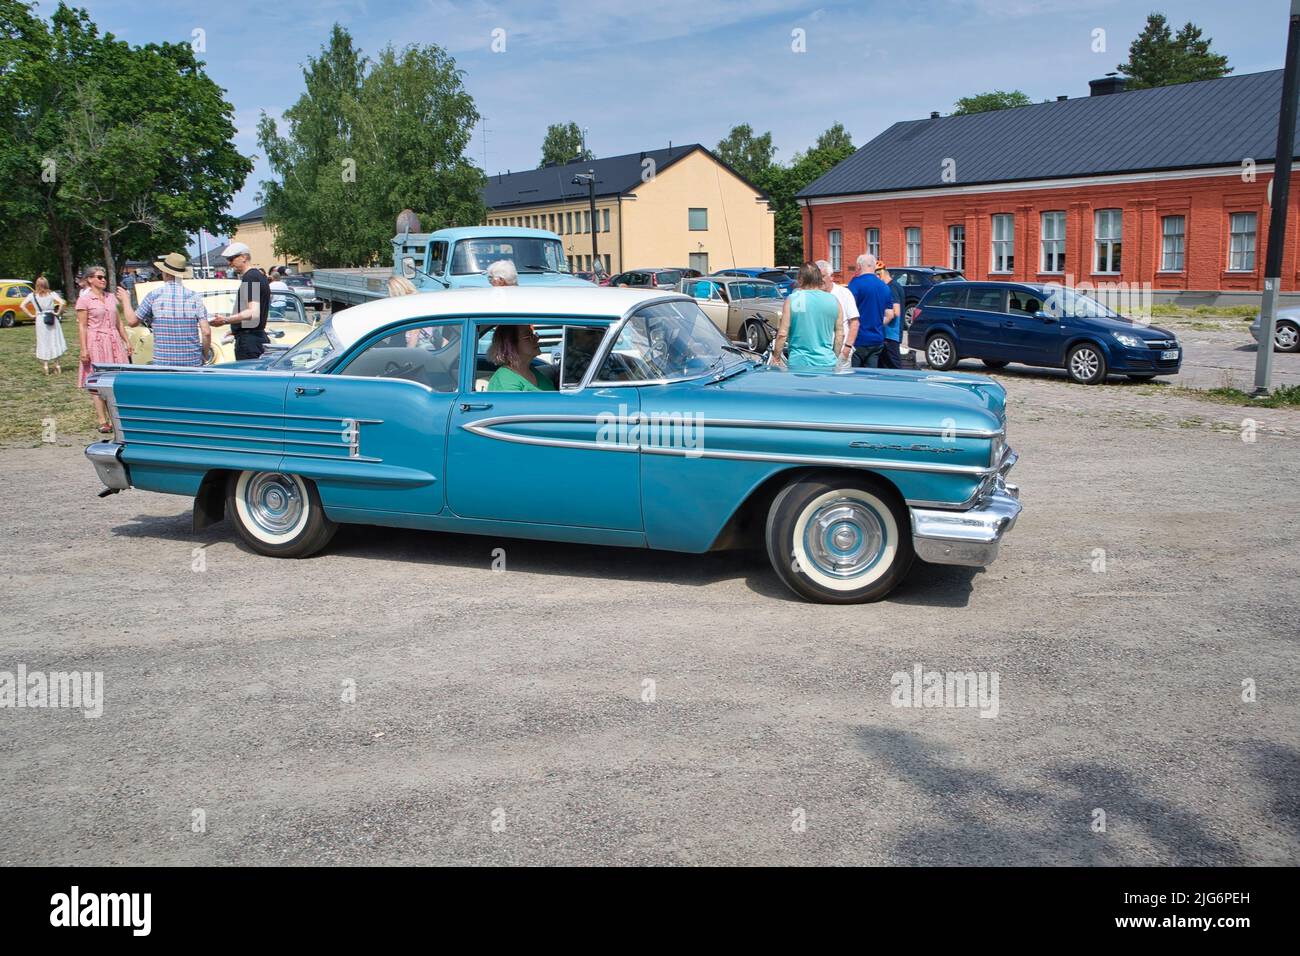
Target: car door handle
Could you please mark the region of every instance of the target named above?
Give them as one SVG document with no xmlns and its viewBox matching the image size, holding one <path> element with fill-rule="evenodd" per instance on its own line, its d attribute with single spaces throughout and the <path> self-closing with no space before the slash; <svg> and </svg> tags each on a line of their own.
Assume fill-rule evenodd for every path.
<svg viewBox="0 0 1300 956">
<path fill-rule="evenodd" d="M 479 410 L 489 410 L 494 406 L 490 403 L 462 403 L 458 406 L 462 412 L 476 411 Z"/>
<path fill-rule="evenodd" d="M 316 395 L 322 394 L 325 390 L 324 387 L 305 387 L 299 386 L 295 388 L 295 394 L 299 396 Z"/>
</svg>

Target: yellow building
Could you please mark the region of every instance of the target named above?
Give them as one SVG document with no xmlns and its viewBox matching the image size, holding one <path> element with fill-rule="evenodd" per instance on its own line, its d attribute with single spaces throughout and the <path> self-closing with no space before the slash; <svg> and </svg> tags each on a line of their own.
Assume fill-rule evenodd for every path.
<svg viewBox="0 0 1300 956">
<path fill-rule="evenodd" d="M 285 265 L 290 267 L 290 271 L 309 272 L 312 268 L 311 264 L 292 257 L 276 257 L 274 250 L 275 231 L 265 223 L 265 207 L 261 206 L 238 218 L 237 230 L 230 238 L 230 242 L 242 242 L 249 247 L 253 266 L 263 269 L 276 265 Z"/>
<path fill-rule="evenodd" d="M 760 267 L 774 264 L 774 217 L 767 196 L 698 143 L 492 176 L 483 193 L 489 212 L 486 224 L 546 229 L 561 236 L 572 271 L 592 271 L 594 247 L 607 274 L 640 268 L 687 267 L 706 273 L 729 267 Z M 590 171 L 595 175 L 596 214 L 592 223 L 588 186 L 574 177 Z"/>
</svg>

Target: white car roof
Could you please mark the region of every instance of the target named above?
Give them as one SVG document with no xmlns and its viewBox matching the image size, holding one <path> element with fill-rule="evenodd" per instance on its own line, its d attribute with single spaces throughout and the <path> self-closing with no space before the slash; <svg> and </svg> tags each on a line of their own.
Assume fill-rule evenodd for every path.
<svg viewBox="0 0 1300 956">
<path fill-rule="evenodd" d="M 682 299 L 682 295 L 669 291 L 631 289 L 620 287 L 572 287 L 542 288 L 529 286 L 448 290 L 385 298 L 342 310 L 330 318 L 331 327 L 340 345 L 345 348 L 375 329 L 409 318 L 467 316 L 543 316 L 617 319 L 644 303 L 657 300 Z"/>
</svg>

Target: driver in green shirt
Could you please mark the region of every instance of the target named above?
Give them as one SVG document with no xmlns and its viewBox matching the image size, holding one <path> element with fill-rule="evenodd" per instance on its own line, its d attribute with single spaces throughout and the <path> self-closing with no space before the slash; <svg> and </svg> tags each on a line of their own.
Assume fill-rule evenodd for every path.
<svg viewBox="0 0 1300 956">
<path fill-rule="evenodd" d="M 533 360 L 540 356 L 540 342 L 532 325 L 501 325 L 494 330 L 493 341 L 488 353 L 488 358 L 499 367 L 487 384 L 487 391 L 557 391 L 554 382 L 539 368 L 532 366 Z"/>
</svg>

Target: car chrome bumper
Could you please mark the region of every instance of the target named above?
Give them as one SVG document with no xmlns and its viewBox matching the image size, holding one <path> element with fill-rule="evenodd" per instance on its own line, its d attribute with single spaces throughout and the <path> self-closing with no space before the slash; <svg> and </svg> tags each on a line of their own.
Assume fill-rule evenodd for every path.
<svg viewBox="0 0 1300 956">
<path fill-rule="evenodd" d="M 126 466 L 119 458 L 124 445 L 113 441 L 100 441 L 92 444 L 86 448 L 85 455 L 93 464 L 100 479 L 107 488 L 117 490 L 125 490 L 131 486 Z"/>
<path fill-rule="evenodd" d="M 1006 482 L 1003 475 L 998 474 L 991 491 L 980 498 L 974 507 L 964 511 L 910 508 L 914 549 L 917 557 L 929 563 L 982 567 L 992 563 L 997 557 L 1000 542 L 1004 534 L 1013 528 L 1022 509 L 1018 486 Z"/>
</svg>

